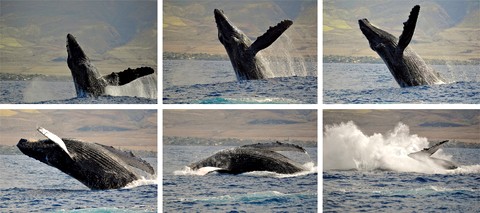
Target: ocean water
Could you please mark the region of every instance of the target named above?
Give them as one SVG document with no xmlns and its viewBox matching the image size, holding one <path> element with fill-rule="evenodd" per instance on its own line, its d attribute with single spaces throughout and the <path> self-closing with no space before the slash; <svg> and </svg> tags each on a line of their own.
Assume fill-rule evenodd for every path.
<svg viewBox="0 0 480 213">
<path fill-rule="evenodd" d="M 54 168 L 31 158 L 25 155 L 0 155 L 0 212 L 157 212 L 157 182 L 156 177 L 148 177 L 143 180 L 136 181 L 125 188 L 113 190 L 95 191 L 91 190 L 73 178 Z M 157 158 L 143 158 L 155 168 L 157 163 Z"/>
<path fill-rule="evenodd" d="M 432 67 L 448 81 L 443 84 L 402 88 L 398 85 L 385 64 L 358 64 L 336 63 L 325 63 L 323 66 L 323 101 L 327 104 L 365 104 L 388 103 L 409 103 L 418 104 L 422 103 L 435 104 L 447 103 L 452 104 L 460 103 L 465 104 L 476 104 L 480 103 L 480 67 L 472 65 L 437 65 Z"/>
<path fill-rule="evenodd" d="M 392 131 L 383 135 L 379 134 L 369 136 L 362 133 L 352 122 L 327 127 L 324 133 L 323 212 L 465 212 L 477 212 L 480 207 L 480 149 L 455 148 L 443 147 L 432 156 L 454 162 L 460 167 L 453 170 L 446 170 L 429 161 L 420 162 L 408 157 L 409 153 L 418 151 L 428 146 L 428 140 L 411 133 L 406 125 L 400 124 Z"/>
<path fill-rule="evenodd" d="M 287 156 L 309 167 L 310 171 L 299 174 L 285 175 L 268 172 L 257 172 L 235 175 L 212 173 L 205 175 L 200 175 L 187 169 L 186 165 L 212 155 L 217 151 L 232 147 L 218 146 L 163 146 L 163 164 L 164 169 L 163 178 L 163 212 L 227 212 L 231 211 L 242 212 L 317 212 L 317 173 L 316 168 L 317 148 L 307 148 L 308 155 L 297 153 Z M 311 162 L 315 162 L 314 166 Z"/>
<path fill-rule="evenodd" d="M 126 85 L 106 88 L 107 95 L 102 96 L 95 98 L 91 97 L 77 98 L 75 88 L 73 81 L 50 81 L 42 79 L 37 79 L 22 81 L 0 80 L 0 104 L 157 104 L 157 78 L 153 76 L 146 76 L 133 81 Z"/>
<path fill-rule="evenodd" d="M 271 74 L 271 78 L 263 80 L 237 81 L 233 68 L 230 61 L 176 60 L 164 60 L 163 93 L 163 103 L 170 104 L 280 104 L 284 103 L 309 104 L 317 103 L 317 69 L 316 62 L 305 62 L 303 63 L 295 62 L 292 66 L 286 67 L 279 65 L 272 66 L 276 73 Z"/>
</svg>

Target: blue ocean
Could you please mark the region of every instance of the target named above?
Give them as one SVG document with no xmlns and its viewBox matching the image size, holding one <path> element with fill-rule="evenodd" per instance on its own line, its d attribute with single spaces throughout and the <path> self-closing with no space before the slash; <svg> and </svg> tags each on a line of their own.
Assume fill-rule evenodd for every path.
<svg viewBox="0 0 480 213">
<path fill-rule="evenodd" d="M 452 153 L 456 162 L 463 162 L 460 168 L 444 173 L 434 174 L 415 172 L 382 171 L 378 170 L 352 170 L 348 171 L 330 170 L 323 172 L 323 208 L 324 212 L 368 212 L 373 211 L 392 212 L 477 212 L 480 208 L 480 149 L 445 148 L 445 153 Z"/>
<path fill-rule="evenodd" d="M 253 172 L 237 175 L 213 173 L 202 175 L 189 170 L 186 165 L 210 156 L 220 150 L 232 147 L 220 146 L 164 146 L 163 151 L 163 212 L 237 212 L 241 211 L 250 212 L 317 212 L 317 181 L 318 177 L 316 169 L 317 149 L 312 147 L 307 147 L 308 156 L 302 153 L 297 153 L 287 156 L 309 167 L 311 171 L 290 175 L 285 175 L 268 172 Z"/>
<path fill-rule="evenodd" d="M 90 97 L 80 98 L 76 97 L 75 87 L 73 81 L 69 78 L 62 78 L 59 80 L 50 80 L 43 78 L 36 78 L 25 80 L 10 80 L 0 79 L 0 104 L 157 104 L 157 78 L 154 76 L 145 76 L 122 86 L 108 87 L 106 89 L 107 94 L 99 97 Z"/>
<path fill-rule="evenodd" d="M 324 133 L 323 178 L 323 212 L 330 212 L 463 212 L 477 212 L 480 208 L 480 149 L 468 148 L 444 147 L 437 151 L 432 157 L 447 160 L 455 163 L 459 168 L 448 170 L 428 160 L 421 162 L 407 156 L 428 146 L 428 140 L 409 133 L 407 125 L 400 124 L 393 130 L 387 134 L 364 135 L 351 121 L 350 122 L 334 126 L 327 126 Z"/>
<path fill-rule="evenodd" d="M 479 73 L 480 69 L 478 65 L 435 65 L 431 67 L 441 74 L 448 82 L 443 84 L 402 88 L 398 85 L 385 64 L 360 64 L 338 63 L 325 63 L 323 66 L 323 102 L 327 104 L 387 104 L 391 103 L 432 104 L 476 104 L 480 103 L 480 77 Z"/>
<path fill-rule="evenodd" d="M 31 158 L 25 155 L 0 155 L 0 212 L 93 212 L 157 212 L 157 184 L 156 177 L 147 177 L 146 179 L 136 181 L 122 189 L 114 190 L 95 191 L 91 190 L 73 178 L 52 167 Z M 155 168 L 157 164 L 157 158 L 143 158 Z"/>
<path fill-rule="evenodd" d="M 164 60 L 163 87 L 163 103 L 170 104 L 313 104 L 317 103 L 317 62 L 294 62 L 290 65 L 281 64 L 279 65 L 271 64 L 276 73 L 271 74 L 272 77 L 266 80 L 237 81 L 235 74 L 230 61 L 179 60 Z"/>
</svg>

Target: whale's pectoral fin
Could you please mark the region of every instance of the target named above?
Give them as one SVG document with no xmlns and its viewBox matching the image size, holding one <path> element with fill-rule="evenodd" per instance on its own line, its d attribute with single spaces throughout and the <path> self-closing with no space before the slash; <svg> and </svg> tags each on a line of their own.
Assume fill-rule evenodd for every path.
<svg viewBox="0 0 480 213">
<path fill-rule="evenodd" d="M 119 150 L 111 146 L 108 146 L 96 143 L 98 145 L 106 149 L 122 160 L 126 163 L 131 166 L 142 170 L 149 173 L 150 174 L 154 174 L 155 172 L 153 168 L 149 163 L 142 159 L 137 157 L 131 152 L 127 152 Z"/>
<path fill-rule="evenodd" d="M 450 140 L 444 140 L 446 141 L 442 141 L 428 148 L 426 148 L 422 150 L 417 152 L 411 153 L 407 156 L 409 156 L 413 158 L 424 156 L 424 157 L 428 157 L 432 155 L 441 148 L 441 146 L 449 141 Z"/>
<path fill-rule="evenodd" d="M 252 148 L 263 149 L 273 151 L 293 151 L 306 153 L 306 151 L 303 147 L 293 144 L 286 143 L 282 143 L 277 141 L 278 142 L 268 143 L 262 143 L 252 144 L 241 146 L 243 148 Z"/>
<path fill-rule="evenodd" d="M 275 25 L 277 26 L 271 27 L 269 28 L 266 33 L 256 39 L 256 41 L 250 46 L 250 50 L 255 54 L 261 50 L 264 49 L 269 46 L 277 39 L 281 36 L 283 32 L 287 30 L 293 23 L 291 20 L 285 20 Z"/>
<path fill-rule="evenodd" d="M 61 138 L 47 130 L 42 127 L 40 127 L 36 129 L 46 137 L 56 144 L 72 159 L 73 159 L 71 154 L 69 152 L 64 142 Z"/>
<path fill-rule="evenodd" d="M 112 72 L 111 74 L 103 76 L 103 77 L 107 82 L 110 85 L 114 86 L 118 86 L 126 84 L 138 78 L 154 73 L 153 69 L 149 67 L 142 67 L 134 69 L 129 68 L 123 71 L 119 72 Z"/>
<path fill-rule="evenodd" d="M 399 38 L 399 41 L 397 47 L 397 53 L 399 54 L 403 54 L 404 49 L 407 47 L 411 40 L 413 36 L 415 29 L 420 9 L 420 5 L 417 5 L 412 8 L 409 17 L 407 21 L 402 24 L 404 24 L 404 28 L 402 33 Z"/>
</svg>

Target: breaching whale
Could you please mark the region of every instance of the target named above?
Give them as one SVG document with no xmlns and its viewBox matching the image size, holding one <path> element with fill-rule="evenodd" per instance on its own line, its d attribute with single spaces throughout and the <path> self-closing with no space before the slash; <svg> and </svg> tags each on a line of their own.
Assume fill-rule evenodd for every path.
<svg viewBox="0 0 480 213">
<path fill-rule="evenodd" d="M 374 26 L 366 19 L 360 19 L 358 22 L 361 30 L 369 42 L 371 49 L 377 53 L 385 63 L 398 84 L 402 87 L 437 84 L 445 81 L 439 74 L 426 64 L 424 60 L 420 56 L 416 54 L 412 48 L 408 46 L 413 36 L 420 9 L 420 5 L 415 5 L 411 11 L 408 20 L 404 24 L 403 31 L 398 40 L 396 37 Z"/>
<path fill-rule="evenodd" d="M 130 152 L 124 152 L 113 147 L 95 143 L 88 143 L 73 139 L 62 139 L 54 134 L 41 127 L 37 130 L 49 139 L 44 140 L 32 141 L 25 139 L 21 139 L 17 145 L 21 152 L 28 156 L 58 169 L 76 179 L 91 189 L 96 190 L 114 189 L 121 188 L 132 182 L 141 178 L 140 173 L 133 168 L 142 170 L 151 174 L 155 173 L 153 167 L 145 161 L 135 156 Z"/>
<path fill-rule="evenodd" d="M 441 146 L 449 141 L 450 140 L 446 140 L 438 143 L 428 148 L 424 148 L 423 150 L 416 152 L 408 154 L 408 156 L 412 158 L 421 162 L 430 161 L 434 162 L 436 165 L 440 166 L 445 169 L 455 169 L 459 167 L 454 163 L 447 160 L 431 157 L 437 150 L 441 148 Z"/>
<path fill-rule="evenodd" d="M 215 171 L 221 173 L 238 174 L 255 171 L 268 171 L 283 174 L 290 174 L 303 171 L 306 169 L 298 163 L 275 151 L 293 151 L 306 153 L 305 149 L 297 145 L 278 142 L 274 143 L 262 143 L 247 145 L 229 149 L 222 150 L 207 158 L 191 164 L 188 166 L 193 170 L 198 170 L 204 167 L 215 167 Z"/>
<path fill-rule="evenodd" d="M 153 69 L 149 67 L 142 67 L 134 69 L 129 68 L 120 72 L 113 72 L 109 75 L 101 76 L 97 69 L 86 55 L 78 43 L 73 35 L 69 34 L 67 36 L 67 45 L 66 45 L 68 56 L 67 63 L 72 75 L 76 91 L 77 97 L 97 97 L 105 94 L 105 88 L 108 86 L 119 86 L 124 85 L 138 78 L 154 73 Z"/>
<path fill-rule="evenodd" d="M 290 20 L 286 20 L 282 21 L 275 26 L 268 29 L 266 33 L 259 37 L 253 42 L 240 30 L 231 23 L 225 15 L 223 11 L 215 8 L 214 15 L 218 30 L 218 38 L 225 48 L 229 57 L 235 72 L 237 80 L 248 80 L 263 79 L 267 78 L 265 71 L 266 69 L 264 60 L 257 55 L 258 52 L 268 47 L 277 39 L 281 36 L 283 32 L 289 28 L 294 23 Z"/>
</svg>

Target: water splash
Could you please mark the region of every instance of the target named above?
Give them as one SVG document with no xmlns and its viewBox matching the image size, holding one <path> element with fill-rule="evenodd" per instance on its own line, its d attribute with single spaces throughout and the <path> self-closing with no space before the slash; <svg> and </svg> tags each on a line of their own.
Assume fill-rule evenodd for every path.
<svg viewBox="0 0 480 213">
<path fill-rule="evenodd" d="M 303 171 L 291 174 L 282 174 L 273 172 L 265 171 L 257 171 L 249 172 L 241 174 L 242 175 L 264 177 L 284 178 L 302 176 L 310 174 L 317 173 L 317 166 L 315 166 L 313 162 L 309 162 L 304 164 L 303 165 L 303 166 L 305 170 Z M 178 170 L 173 172 L 174 175 L 183 175 L 202 176 L 206 175 L 217 170 L 219 170 L 222 168 L 212 167 L 203 167 L 197 170 L 193 170 L 189 167 L 185 166 L 182 170 Z"/>
<path fill-rule="evenodd" d="M 123 96 L 140 97 L 153 99 L 157 99 L 157 79 L 156 75 L 149 75 L 137 79 L 127 84 L 120 86 L 106 86 L 105 93 L 112 96 Z"/>
<path fill-rule="evenodd" d="M 295 52 L 296 48 L 288 34 L 284 33 L 279 39 L 272 44 L 272 47 L 262 50 L 268 57 L 263 56 L 264 60 L 266 63 L 265 65 L 270 72 L 266 74 L 270 78 L 278 77 L 297 76 L 307 76 L 307 71 L 304 58 L 302 57 L 296 57 L 291 53 Z"/>
<path fill-rule="evenodd" d="M 128 189 L 130 189 L 145 185 L 157 185 L 158 183 L 157 177 L 156 176 L 152 177 L 148 177 L 148 178 L 142 176 L 141 178 L 132 182 L 128 184 L 123 188 Z"/>
<path fill-rule="evenodd" d="M 421 150 L 429 145 L 427 138 L 420 137 L 414 134 L 410 134 L 408 126 L 404 124 L 400 123 L 391 131 L 384 135 L 376 133 L 370 136 L 365 135 L 352 121 L 336 125 L 326 126 L 324 134 L 324 169 L 329 170 L 360 170 L 364 171 L 381 170 L 389 170 L 405 172 L 434 173 L 445 173 L 448 171 L 431 160 L 420 163 L 413 158 L 409 158 L 407 154 Z M 444 154 L 442 150 L 439 150 L 432 156 L 441 159 L 450 160 L 451 156 Z"/>
<path fill-rule="evenodd" d="M 24 89 L 23 94 L 23 102 L 30 103 L 51 100 L 61 100 L 71 98 L 76 96 L 75 91 L 72 84 L 71 88 L 67 90 L 59 90 L 58 88 L 62 86 L 64 82 L 51 81 L 47 81 L 41 78 L 34 78 L 29 82 L 28 86 Z"/>
</svg>

